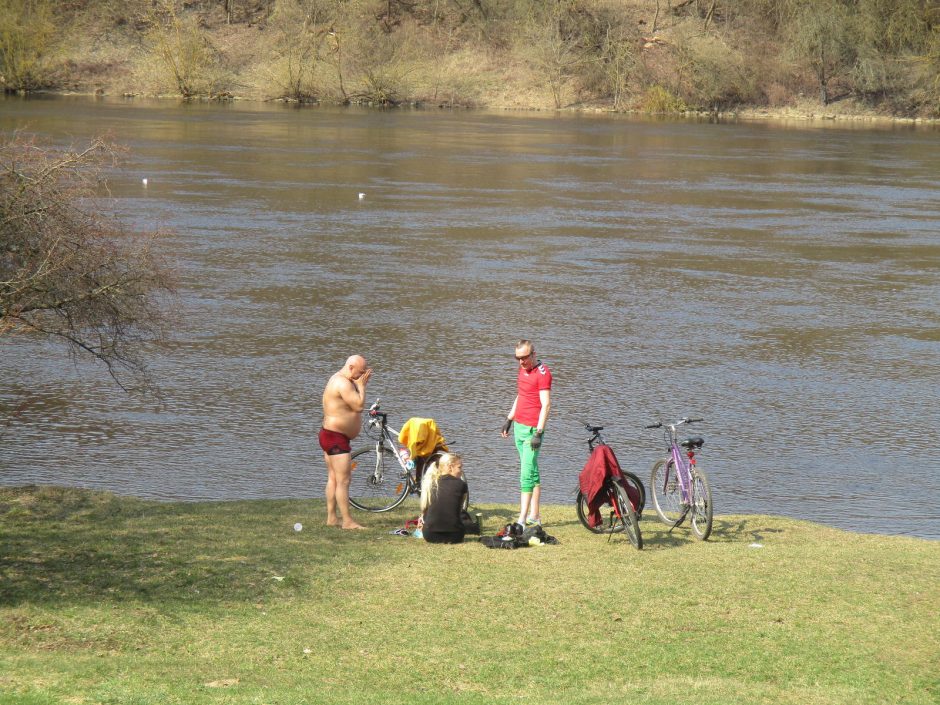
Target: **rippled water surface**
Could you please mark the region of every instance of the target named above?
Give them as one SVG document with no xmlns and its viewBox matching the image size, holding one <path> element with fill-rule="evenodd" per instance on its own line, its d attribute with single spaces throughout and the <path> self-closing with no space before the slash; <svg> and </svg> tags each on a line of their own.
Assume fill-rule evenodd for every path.
<svg viewBox="0 0 940 705">
<path fill-rule="evenodd" d="M 182 275 L 182 314 L 169 347 L 151 352 L 152 366 L 166 396 L 162 406 L 123 395 L 99 367 L 70 364 L 60 348 L 19 338 L 0 339 L 0 484 L 57 483 L 163 499 L 321 497 L 326 473 L 317 443 L 322 385 L 351 352 L 363 353 L 375 369 L 369 397 L 380 396 L 395 426 L 411 416 L 433 416 L 464 457 L 475 498 L 515 503 L 518 491 L 515 450 L 497 434 L 514 395 L 514 341 L 529 336 L 555 375 L 552 414 L 541 460 L 546 501 L 568 503 L 587 452 L 582 422 L 602 423 L 623 465 L 644 476 L 662 448 L 661 436 L 642 427 L 663 417 L 704 416 L 702 466 L 709 471 L 717 513 L 779 513 L 855 530 L 940 538 L 940 404 L 940 133 L 930 129 L 853 129 L 640 121 L 614 117 L 342 110 L 52 99 L 0 101 L 0 129 L 26 128 L 64 143 L 107 131 L 130 148 L 130 162 L 113 184 L 113 208 L 137 227 L 173 229 L 166 242 Z"/>
</svg>

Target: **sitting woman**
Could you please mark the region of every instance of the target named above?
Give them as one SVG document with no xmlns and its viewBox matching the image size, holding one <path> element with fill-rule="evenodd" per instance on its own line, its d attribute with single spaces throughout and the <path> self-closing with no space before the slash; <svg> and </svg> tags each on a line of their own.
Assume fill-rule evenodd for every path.
<svg viewBox="0 0 940 705">
<path fill-rule="evenodd" d="M 465 528 L 461 518 L 461 511 L 469 488 L 463 478 L 461 457 L 455 454 L 445 453 L 436 464 L 432 464 L 425 473 L 422 483 L 421 502 L 423 525 L 422 531 L 424 539 L 431 543 L 460 543 L 464 540 Z"/>
</svg>

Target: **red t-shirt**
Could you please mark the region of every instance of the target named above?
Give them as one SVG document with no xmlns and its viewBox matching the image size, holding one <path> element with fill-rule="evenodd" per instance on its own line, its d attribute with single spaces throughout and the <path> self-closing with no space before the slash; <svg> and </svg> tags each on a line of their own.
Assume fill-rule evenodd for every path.
<svg viewBox="0 0 940 705">
<path fill-rule="evenodd" d="M 533 427 L 537 427 L 541 406 L 539 391 L 544 390 L 551 390 L 552 376 L 547 366 L 539 361 L 537 365 L 527 372 L 521 365 L 519 368 L 517 382 L 517 390 L 518 398 L 515 411 L 514 420 L 522 424 Z"/>
</svg>

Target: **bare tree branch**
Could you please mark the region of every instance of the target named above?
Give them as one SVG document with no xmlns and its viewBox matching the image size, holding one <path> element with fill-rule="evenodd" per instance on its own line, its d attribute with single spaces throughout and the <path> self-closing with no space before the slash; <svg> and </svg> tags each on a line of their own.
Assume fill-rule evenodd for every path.
<svg viewBox="0 0 940 705">
<path fill-rule="evenodd" d="M 116 383 L 124 389 L 156 393 L 159 389 L 148 372 L 143 353 L 147 344 L 164 339 L 166 322 L 175 289 L 173 273 L 159 247 L 162 233 L 135 233 L 101 208 L 100 192 L 105 187 L 104 172 L 115 165 L 120 152 L 115 145 L 99 137 L 81 149 L 56 150 L 33 139 L 18 135 L 0 143 L 0 335 L 38 335 L 62 341 L 73 359 L 87 355 L 103 364 Z"/>
</svg>

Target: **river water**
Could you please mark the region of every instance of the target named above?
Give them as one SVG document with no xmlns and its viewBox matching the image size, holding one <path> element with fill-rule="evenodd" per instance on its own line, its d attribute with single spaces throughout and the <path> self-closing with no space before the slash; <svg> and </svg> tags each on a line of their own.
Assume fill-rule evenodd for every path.
<svg viewBox="0 0 940 705">
<path fill-rule="evenodd" d="M 166 397 L 162 404 L 125 396 L 98 366 L 70 363 L 60 347 L 19 337 L 0 339 L 0 484 L 50 483 L 97 488 L 149 498 L 186 500 L 322 496 L 325 471 L 317 443 L 322 385 L 351 352 L 363 353 L 376 370 L 370 388 L 397 427 L 410 416 L 433 416 L 464 461 L 476 499 L 514 503 L 518 497 L 515 449 L 497 433 L 514 396 L 514 341 L 529 337 L 554 374 L 553 407 L 541 461 L 546 502 L 568 503 L 587 452 L 583 421 L 603 425 L 623 465 L 646 478 L 663 438 L 643 425 L 685 415 L 704 416 L 702 466 L 709 471 L 717 514 L 777 513 L 859 531 L 940 538 L 940 404 L 940 131 L 929 128 L 861 128 L 641 120 L 600 115 L 366 110 L 56 98 L 0 101 L 0 130 L 24 128 L 64 144 L 106 132 L 130 148 L 130 161 L 112 184 L 112 208 L 137 228 L 171 228 L 165 243 L 180 270 L 182 312 L 169 346 L 151 352 L 152 367 Z"/>
</svg>

